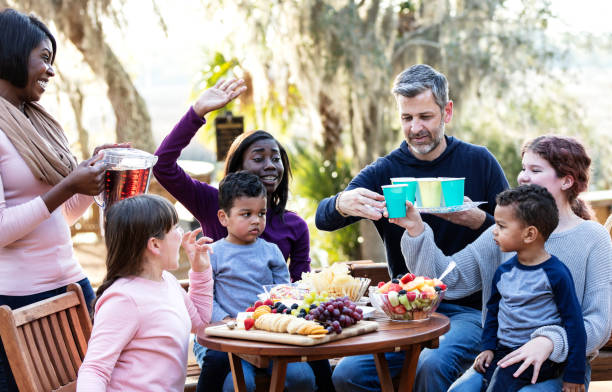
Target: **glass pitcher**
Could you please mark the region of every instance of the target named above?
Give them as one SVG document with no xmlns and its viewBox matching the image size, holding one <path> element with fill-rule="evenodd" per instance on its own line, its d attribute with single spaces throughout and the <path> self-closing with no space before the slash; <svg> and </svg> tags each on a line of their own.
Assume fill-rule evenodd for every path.
<svg viewBox="0 0 612 392">
<path fill-rule="evenodd" d="M 93 197 L 97 204 L 102 208 L 108 207 L 117 201 L 138 195 L 146 193 L 148 189 L 152 167 L 157 162 L 157 157 L 147 152 L 141 150 L 130 148 L 115 148 L 111 149 L 103 149 L 104 155 L 102 161 L 107 165 L 104 181 L 104 190 L 98 195 Z"/>
</svg>

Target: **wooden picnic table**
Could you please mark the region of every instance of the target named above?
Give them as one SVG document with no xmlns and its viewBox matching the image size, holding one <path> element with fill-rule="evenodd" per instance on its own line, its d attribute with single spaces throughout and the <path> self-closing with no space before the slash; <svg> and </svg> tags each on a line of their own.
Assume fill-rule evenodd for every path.
<svg viewBox="0 0 612 392">
<path fill-rule="evenodd" d="M 384 353 L 391 352 L 405 351 L 406 355 L 399 384 L 399 391 L 412 391 L 419 354 L 424 347 L 433 348 L 438 347 L 439 337 L 450 329 L 450 321 L 446 316 L 435 313 L 427 320 L 416 322 L 397 322 L 386 319 L 377 319 L 379 326 L 378 331 L 312 346 L 300 346 L 208 336 L 204 338 L 198 338 L 199 343 L 211 349 L 228 352 L 235 391 L 242 392 L 246 389 L 241 363 L 241 358 L 260 368 L 268 367 L 269 361 L 273 361 L 270 391 L 283 391 L 287 364 L 291 362 L 302 362 L 365 354 L 373 354 L 381 386 L 383 392 L 394 391 L 392 380 Z"/>
</svg>

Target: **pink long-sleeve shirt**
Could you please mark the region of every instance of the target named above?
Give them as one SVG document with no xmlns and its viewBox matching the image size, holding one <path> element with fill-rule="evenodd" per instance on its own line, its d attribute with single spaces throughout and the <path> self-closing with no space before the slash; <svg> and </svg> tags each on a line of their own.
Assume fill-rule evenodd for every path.
<svg viewBox="0 0 612 392">
<path fill-rule="evenodd" d="M 106 290 L 96 304 L 93 330 L 85 358 L 79 372 L 77 382 L 77 392 L 118 391 L 142 391 L 153 392 L 184 391 L 190 331 L 202 336 L 211 318 L 213 293 L 212 268 L 202 272 L 189 271 L 190 285 L 189 295 L 184 291 L 174 276 L 165 270 L 160 282 L 137 277 L 119 279 Z"/>
<path fill-rule="evenodd" d="M 0 295 L 23 296 L 42 292 L 61 287 L 85 278 L 85 274 L 74 256 L 69 226 L 79 218 L 93 201 L 92 196 L 76 195 L 50 214 L 41 196 L 50 190 L 51 186 L 36 179 L 5 133 L 0 130 Z"/>
</svg>

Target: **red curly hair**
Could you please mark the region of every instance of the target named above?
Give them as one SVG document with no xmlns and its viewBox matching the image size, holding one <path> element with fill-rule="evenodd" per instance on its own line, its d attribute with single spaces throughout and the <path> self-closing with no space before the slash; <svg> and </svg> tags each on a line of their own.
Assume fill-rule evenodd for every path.
<svg viewBox="0 0 612 392">
<path fill-rule="evenodd" d="M 566 176 L 571 176 L 574 180 L 573 186 L 565 192 L 569 202 L 575 214 L 586 220 L 591 220 L 594 216 L 590 206 L 578 197 L 580 193 L 584 192 L 588 187 L 590 174 L 589 172 L 591 160 L 582 144 L 575 138 L 550 135 L 544 135 L 528 141 L 522 147 L 522 156 L 528 151 L 533 152 L 550 163 L 559 178 Z"/>
</svg>

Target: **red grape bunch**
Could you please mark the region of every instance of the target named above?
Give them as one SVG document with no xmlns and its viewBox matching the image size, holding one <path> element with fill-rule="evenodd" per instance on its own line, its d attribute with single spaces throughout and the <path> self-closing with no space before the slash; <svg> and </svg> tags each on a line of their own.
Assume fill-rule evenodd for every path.
<svg viewBox="0 0 612 392">
<path fill-rule="evenodd" d="M 341 297 L 320 304 L 309 312 L 305 317 L 306 320 L 313 320 L 317 321 L 325 327 L 329 333 L 335 332 L 338 334 L 342 332 L 342 328 L 348 327 L 356 323 L 363 318 L 362 309 L 358 308 L 348 297 Z"/>
</svg>

